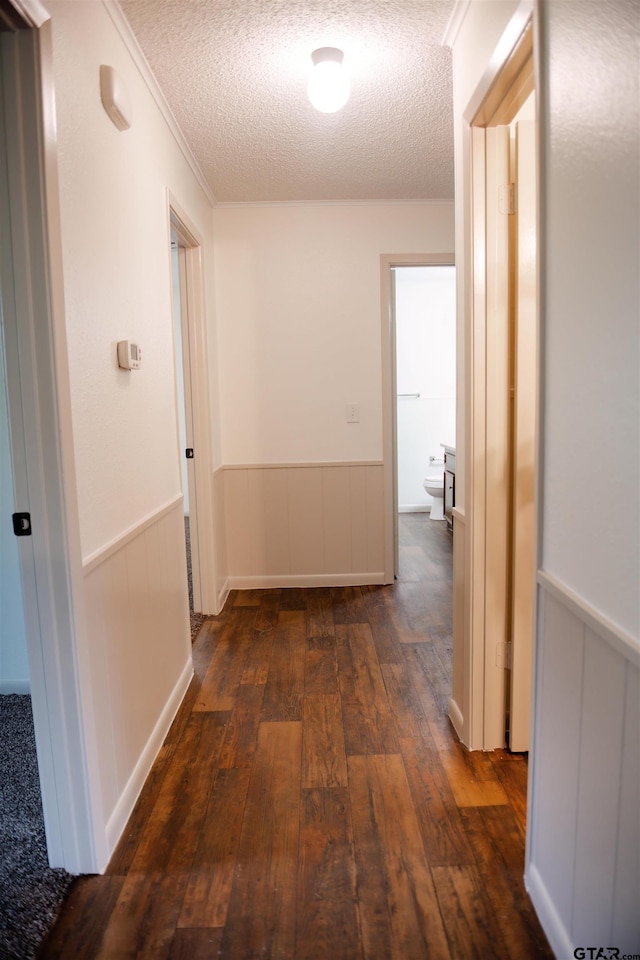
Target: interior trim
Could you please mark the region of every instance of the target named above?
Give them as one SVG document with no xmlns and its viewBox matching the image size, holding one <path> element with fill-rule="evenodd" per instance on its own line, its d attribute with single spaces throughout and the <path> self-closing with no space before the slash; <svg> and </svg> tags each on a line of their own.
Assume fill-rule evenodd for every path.
<svg viewBox="0 0 640 960">
<path fill-rule="evenodd" d="M 355 573 L 296 575 L 287 574 L 279 575 L 245 576 L 229 576 L 227 584 L 230 590 L 290 588 L 306 588 L 379 585 L 385 582 L 383 572 L 374 572 L 370 573 Z"/>
<path fill-rule="evenodd" d="M 103 0 L 103 6 L 114 24 L 133 61 L 170 130 L 179 148 L 212 206 L 216 204 L 215 197 L 193 153 L 188 145 L 165 97 L 161 90 L 155 77 L 119 4 Z"/>
<path fill-rule="evenodd" d="M 537 581 L 540 587 L 556 599 L 589 629 L 595 633 L 618 653 L 640 669 L 640 642 L 612 621 L 598 611 L 551 573 L 541 570 L 537 573 Z"/>
<path fill-rule="evenodd" d="M 383 466 L 383 461 L 379 460 L 362 460 L 360 461 L 315 461 L 293 462 L 267 463 L 246 463 L 226 464 L 216 469 L 214 472 L 229 470 L 253 470 L 276 469 L 324 468 L 347 467 L 364 467 L 368 466 L 375 467 Z"/>
<path fill-rule="evenodd" d="M 106 825 L 105 831 L 109 856 L 112 854 L 124 830 L 156 757 L 175 717 L 190 684 L 194 672 L 190 650 L 189 657 L 182 671 L 128 780 Z"/>
<path fill-rule="evenodd" d="M 157 511 L 152 512 L 124 532 L 84 559 L 82 567 L 84 576 L 90 573 L 133 540 L 183 503 L 183 496 L 181 492 Z"/>
<path fill-rule="evenodd" d="M 393 199 L 353 200 L 319 200 L 307 201 L 303 200 L 265 201 L 216 201 L 216 208 L 261 207 L 297 207 L 362 206 L 366 207 L 377 206 L 435 206 L 450 205 L 454 203 L 454 197 L 441 199 L 407 199 L 403 198 Z"/>
</svg>

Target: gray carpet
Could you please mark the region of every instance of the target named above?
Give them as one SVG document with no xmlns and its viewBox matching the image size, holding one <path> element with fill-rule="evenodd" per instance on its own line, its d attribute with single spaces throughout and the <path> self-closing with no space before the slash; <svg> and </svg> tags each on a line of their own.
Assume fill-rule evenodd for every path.
<svg viewBox="0 0 640 960">
<path fill-rule="evenodd" d="M 31 960 L 39 944 L 52 924 L 73 877 L 63 870 L 52 870 L 48 866 L 30 696 L 0 696 L 0 959 L 5 960 Z"/>
<path fill-rule="evenodd" d="M 193 585 L 191 551 L 190 528 L 190 520 L 189 516 L 184 516 L 187 565 L 191 632 L 191 641 L 194 642 L 202 625 L 207 618 L 204 614 L 194 611 Z"/>
</svg>

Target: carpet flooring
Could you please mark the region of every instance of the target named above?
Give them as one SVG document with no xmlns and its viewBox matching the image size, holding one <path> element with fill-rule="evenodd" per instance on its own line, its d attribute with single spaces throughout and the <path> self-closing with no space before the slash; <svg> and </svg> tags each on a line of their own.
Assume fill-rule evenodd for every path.
<svg viewBox="0 0 640 960">
<path fill-rule="evenodd" d="M 30 696 L 7 695 L 0 697 L 0 960 L 32 960 L 39 944 L 53 923 L 73 877 L 64 870 L 52 870 L 48 865 Z"/>
<path fill-rule="evenodd" d="M 194 602 L 191 551 L 190 528 L 190 517 L 184 516 L 187 567 L 191 631 L 191 641 L 194 642 L 202 625 L 207 618 L 204 614 L 194 611 Z"/>
</svg>

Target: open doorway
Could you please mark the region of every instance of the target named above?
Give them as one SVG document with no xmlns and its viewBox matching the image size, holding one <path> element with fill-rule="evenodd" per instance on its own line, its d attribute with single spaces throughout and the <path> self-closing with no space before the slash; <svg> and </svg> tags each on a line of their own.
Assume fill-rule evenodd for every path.
<svg viewBox="0 0 640 960">
<path fill-rule="evenodd" d="M 197 517 L 197 502 L 193 472 L 190 468 L 194 453 L 189 341 L 188 336 L 188 322 L 183 323 L 183 312 L 188 303 L 187 296 L 184 246 L 180 241 L 176 232 L 172 230 L 171 247 L 174 341 L 178 422 L 178 437 L 183 501 L 189 606 L 192 629 L 192 637 L 202 617 L 197 522 L 193 524 L 194 547 L 192 551 L 191 512 L 193 503 Z M 195 590 L 194 585 L 194 557 L 195 561 Z"/>
<path fill-rule="evenodd" d="M 453 254 L 410 254 L 381 257 L 384 500 L 385 556 L 385 582 L 392 583 L 400 574 L 399 529 L 399 513 L 420 513 L 429 518 L 434 499 L 424 486 L 425 478 L 442 475 L 442 490 L 444 498 L 444 444 L 454 450 L 455 408 L 455 270 Z M 451 367 L 449 380 L 440 368 Z"/>
<path fill-rule="evenodd" d="M 49 866 L 90 873 L 102 852 L 96 850 L 90 782 L 90 705 L 80 701 L 81 654 L 76 637 L 80 620 L 81 566 L 66 348 L 55 134 L 51 88 L 52 41 L 50 24 L 45 10 L 21 4 L 19 10 L 3 6 L 0 22 L 0 223 L 0 279 L 3 355 L 3 482 L 2 578 L 12 583 L 12 616 L 7 624 L 4 608 L 0 618 L 12 635 L 3 635 L 3 652 L 11 645 L 10 662 L 2 655 L 3 692 L 30 693 L 37 759 L 37 768 Z M 14 529 L 21 537 L 12 540 Z"/>
<path fill-rule="evenodd" d="M 468 652 L 459 655 L 466 678 L 461 686 L 475 695 L 467 733 L 462 737 L 471 747 L 488 750 L 508 744 L 512 750 L 527 752 L 529 745 L 536 554 L 537 392 L 538 364 L 536 128 L 533 57 L 533 28 L 530 20 L 520 23 L 505 58 L 492 77 L 484 79 L 465 112 L 471 131 L 471 210 L 473 237 L 473 322 L 470 327 L 467 421 L 466 499 L 469 534 L 465 564 Z M 455 710 L 451 718 L 459 729 Z"/>
<path fill-rule="evenodd" d="M 445 447 L 455 449 L 455 390 L 456 370 L 455 347 L 455 267 L 447 265 L 392 267 L 395 279 L 393 285 L 396 350 L 396 420 L 398 513 L 427 513 L 433 521 L 444 520 L 444 491 L 443 480 Z M 433 493 L 429 492 L 427 480 L 441 489 Z"/>
<path fill-rule="evenodd" d="M 219 612 L 213 555 L 213 520 L 210 416 L 208 382 L 208 356 L 204 309 L 204 288 L 202 264 L 202 244 L 196 231 L 173 198 L 169 196 L 169 218 L 176 383 L 177 434 L 185 517 L 185 538 L 187 550 L 187 577 L 193 637 L 204 617 Z"/>
</svg>

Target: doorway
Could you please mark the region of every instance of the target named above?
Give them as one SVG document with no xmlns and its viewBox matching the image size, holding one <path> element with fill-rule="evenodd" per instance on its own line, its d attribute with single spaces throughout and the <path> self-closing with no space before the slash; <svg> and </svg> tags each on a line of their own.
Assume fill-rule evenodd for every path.
<svg viewBox="0 0 640 960">
<path fill-rule="evenodd" d="M 434 519 L 438 511 L 432 509 L 434 500 L 424 487 L 424 479 L 429 476 L 442 478 L 444 471 L 444 445 L 455 447 L 456 316 L 455 311 L 455 266 L 430 265 L 392 268 L 394 276 L 392 291 L 395 322 L 397 475 L 398 513 L 426 513 Z"/>
<path fill-rule="evenodd" d="M 193 625 L 201 611 L 201 596 L 197 522 L 193 522 L 193 551 L 192 547 L 191 512 L 193 502 L 197 519 L 196 494 L 192 466 L 194 448 L 189 346 L 187 317 L 183 325 L 183 313 L 188 303 L 186 286 L 185 247 L 180 241 L 176 232 L 172 229 L 171 250 L 174 339 L 178 425 L 178 439 L 182 485 L 190 617 Z"/>
<path fill-rule="evenodd" d="M 533 58 L 533 28 L 530 20 L 523 24 L 503 65 L 483 91 L 477 91 L 465 115 L 470 122 L 473 253 L 473 323 L 470 328 L 467 471 L 467 511 L 470 522 L 469 546 L 465 561 L 470 656 L 465 657 L 466 689 L 474 692 L 476 705 L 466 741 L 472 748 L 489 750 L 506 745 L 518 753 L 529 750 L 536 555 L 537 386 L 538 378 L 536 127 Z"/>
<path fill-rule="evenodd" d="M 192 617 L 192 630 L 197 628 L 199 619 L 219 612 L 221 601 L 215 580 L 213 505 L 211 479 L 212 473 L 207 336 L 204 312 L 204 288 L 202 264 L 202 243 L 196 230 L 174 198 L 169 196 L 169 222 L 176 386 L 177 435 L 184 506 L 190 612 Z"/>
<path fill-rule="evenodd" d="M 398 577 L 400 564 L 398 523 L 399 503 L 399 432 L 407 427 L 431 408 L 434 413 L 439 405 L 437 394 L 444 388 L 437 385 L 435 376 L 428 376 L 425 382 L 418 364 L 403 365 L 403 377 L 406 369 L 407 383 L 399 379 L 398 369 L 397 306 L 397 279 L 403 286 L 401 301 L 410 303 L 415 299 L 410 291 L 404 294 L 404 279 L 408 280 L 407 292 L 413 283 L 424 288 L 421 305 L 406 312 L 411 315 L 406 332 L 411 340 L 411 326 L 415 327 L 420 309 L 428 312 L 430 300 L 433 317 L 439 316 L 434 325 L 440 325 L 442 296 L 434 292 L 443 281 L 445 288 L 455 274 L 453 254 L 429 254 L 383 255 L 381 261 L 382 367 L 383 417 L 383 474 L 385 583 L 391 583 Z M 402 450 L 415 475 L 413 479 L 414 497 L 420 496 L 420 489 L 416 494 L 415 485 L 421 488 L 422 481 L 429 471 L 429 456 L 437 456 L 439 443 L 448 441 L 444 438 L 436 442 L 434 432 L 432 445 L 427 437 L 420 452 Z M 428 509 L 431 500 L 422 488 L 422 505 Z M 420 378 L 426 385 L 419 390 L 412 378 Z M 407 354 L 403 329 L 401 353 Z M 431 463 L 432 467 L 444 473 L 444 465 Z M 455 312 L 453 313 L 451 334 L 455 338 Z M 443 430 L 447 420 L 446 415 L 441 421 Z M 455 416 L 455 400 L 450 407 Z M 433 269 L 434 275 L 423 272 Z M 437 284 L 432 287 L 429 278 Z M 400 397 L 400 392 L 410 395 Z M 402 418 L 399 424 L 399 410 Z"/>
<path fill-rule="evenodd" d="M 20 589 L 14 597 L 14 618 L 22 613 L 26 649 L 27 677 L 18 678 L 27 682 L 31 698 L 48 857 L 51 867 L 64 867 L 72 873 L 91 872 L 101 853 L 96 850 L 91 789 L 91 706 L 80 701 L 80 678 L 84 664 L 77 640 L 80 619 L 81 565 L 66 349 L 54 117 L 51 93 L 52 29 L 45 10 L 25 3 L 7 19 L 7 7 L 3 8 L 0 35 L 1 102 L 0 107 L 0 221 L 9 227 L 0 233 L 0 278 L 3 340 L 10 455 L 6 459 L 4 477 L 14 511 L 22 514 L 18 544 Z M 11 524 L 11 513 L 2 520 Z"/>
</svg>

